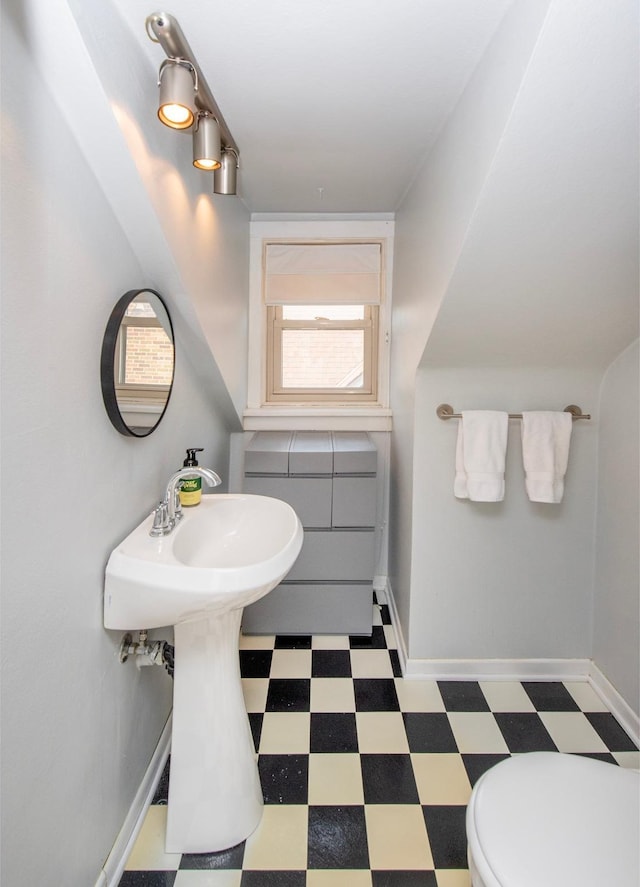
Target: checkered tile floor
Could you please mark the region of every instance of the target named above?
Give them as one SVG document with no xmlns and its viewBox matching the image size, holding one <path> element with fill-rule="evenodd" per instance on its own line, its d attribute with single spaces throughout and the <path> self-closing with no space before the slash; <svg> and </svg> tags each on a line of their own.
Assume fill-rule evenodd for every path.
<svg viewBox="0 0 640 887">
<path fill-rule="evenodd" d="M 265 803 L 263 819 L 255 833 L 239 846 L 214 854 L 166 854 L 163 849 L 169 764 L 120 882 L 120 887 L 369 887 L 468 887 L 464 814 L 472 786 L 487 768 L 513 753 L 549 750 L 589 755 L 623 766 L 640 767 L 638 750 L 587 683 L 404 681 L 401 674 L 387 607 L 374 605 L 373 638 L 321 636 L 305 637 L 242 637 L 240 655 L 245 698 L 254 737 Z"/>
</svg>

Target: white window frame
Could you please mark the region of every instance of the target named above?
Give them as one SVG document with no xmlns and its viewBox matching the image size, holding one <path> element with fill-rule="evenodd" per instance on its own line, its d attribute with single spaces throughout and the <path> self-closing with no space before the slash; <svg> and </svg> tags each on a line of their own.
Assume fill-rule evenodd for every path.
<svg viewBox="0 0 640 887">
<path fill-rule="evenodd" d="M 391 431 L 391 412 L 389 408 L 389 371 L 391 291 L 394 227 L 393 214 L 381 214 L 358 219 L 302 218 L 256 214 L 251 220 L 248 389 L 247 404 L 243 418 L 244 429 L 248 431 L 275 429 L 317 429 Z M 289 243 L 325 241 L 331 243 L 378 242 L 382 245 L 381 289 L 382 293 L 375 334 L 377 345 L 377 390 L 375 399 L 354 403 L 350 398 L 332 399 L 295 400 L 267 403 L 267 310 L 263 296 L 263 256 L 265 243 L 278 241 Z"/>
<path fill-rule="evenodd" d="M 379 248 L 378 286 L 374 289 L 378 294 L 378 303 L 352 303 L 363 307 L 363 318 L 356 320 L 330 320 L 322 318 L 302 320 L 284 319 L 282 305 L 266 304 L 266 366 L 264 403 L 268 405 L 283 403 L 325 404 L 344 405 L 377 402 L 378 380 L 378 322 L 380 305 L 383 301 L 384 261 L 383 243 L 378 239 L 366 240 L 342 240 L 337 241 L 299 240 L 265 240 L 263 247 L 263 289 L 266 289 L 267 254 L 270 245 L 285 245 L 320 246 L 327 245 L 354 246 L 371 244 Z M 284 387 L 282 378 L 283 332 L 297 330 L 361 330 L 363 334 L 363 384 L 359 387 Z M 296 306 L 317 304 L 311 296 L 308 301 L 296 301 Z M 345 301 L 338 304 L 351 304 Z"/>
<path fill-rule="evenodd" d="M 359 320 L 330 320 L 326 319 L 304 320 L 292 320 L 283 318 L 282 306 L 267 306 L 266 403 L 313 403 L 313 402 L 350 404 L 377 401 L 377 332 L 379 305 L 364 305 L 364 317 Z M 282 383 L 282 334 L 288 330 L 330 330 L 361 330 L 363 334 L 363 381 L 361 387 L 327 387 L 299 388 L 285 387 Z"/>
</svg>

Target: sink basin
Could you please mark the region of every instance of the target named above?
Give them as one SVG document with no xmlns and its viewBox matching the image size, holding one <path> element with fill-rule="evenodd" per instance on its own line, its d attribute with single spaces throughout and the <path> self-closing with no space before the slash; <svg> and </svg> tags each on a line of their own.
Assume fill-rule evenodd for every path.
<svg viewBox="0 0 640 887">
<path fill-rule="evenodd" d="M 200 505 L 187 511 L 171 535 L 151 538 L 152 515 L 144 521 L 111 553 L 105 574 L 104 627 L 125 630 L 174 626 L 174 671 L 171 764 L 165 848 L 168 853 L 208 853 L 230 848 L 245 840 L 258 824 L 262 815 L 263 801 L 253 741 L 243 697 L 238 654 L 238 639 L 243 607 L 268 593 L 288 572 L 302 549 L 303 529 L 294 510 L 283 501 L 264 496 L 214 494 L 203 497 Z"/>
<path fill-rule="evenodd" d="M 115 629 L 158 628 L 244 606 L 263 596 L 277 584 L 289 570 L 297 557 L 302 543 L 302 528 L 294 510 L 281 500 L 255 495 L 214 494 L 203 496 L 200 506 L 184 510 L 182 519 L 172 533 L 163 537 L 150 537 L 152 515 L 144 521 L 113 550 L 106 568 L 104 610 L 104 627 Z"/>
</svg>

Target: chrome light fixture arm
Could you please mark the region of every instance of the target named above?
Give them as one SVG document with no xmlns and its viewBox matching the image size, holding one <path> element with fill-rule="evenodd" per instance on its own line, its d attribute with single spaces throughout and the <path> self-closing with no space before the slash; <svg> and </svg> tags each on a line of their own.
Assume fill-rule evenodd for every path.
<svg viewBox="0 0 640 887">
<path fill-rule="evenodd" d="M 191 61 L 188 59 L 179 57 L 171 58 L 167 57 L 160 65 L 157 83 L 159 88 L 161 85 L 161 79 L 163 70 L 167 65 L 176 64 L 186 68 L 193 75 L 194 81 L 194 89 L 197 96 L 199 88 L 199 80 L 198 71 Z"/>
<path fill-rule="evenodd" d="M 145 25 L 148 36 L 154 42 L 159 43 L 168 58 L 184 63 L 188 62 L 192 67 L 195 75 L 197 87 L 195 94 L 195 105 L 199 110 L 210 113 L 217 121 L 220 129 L 224 151 L 230 151 L 235 155 L 237 166 L 240 152 L 208 85 L 205 78 L 177 20 L 170 14 L 163 12 L 155 12 L 147 17 Z"/>
</svg>

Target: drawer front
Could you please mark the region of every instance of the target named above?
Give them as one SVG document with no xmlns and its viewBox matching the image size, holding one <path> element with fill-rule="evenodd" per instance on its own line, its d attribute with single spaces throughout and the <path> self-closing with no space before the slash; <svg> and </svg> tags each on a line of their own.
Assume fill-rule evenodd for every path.
<svg viewBox="0 0 640 887">
<path fill-rule="evenodd" d="M 333 432 L 334 462 L 334 474 L 377 473 L 377 453 L 376 448 L 368 434 L 364 432 Z"/>
<path fill-rule="evenodd" d="M 245 471 L 257 473 L 287 475 L 289 468 L 289 450 L 293 437 L 293 432 L 257 432 L 250 441 L 245 450 Z"/>
<path fill-rule="evenodd" d="M 245 634 L 294 634 L 298 635 L 319 634 L 357 634 L 372 635 L 372 583 L 348 584 L 305 584 L 283 583 L 255 603 L 245 608 L 243 614 L 242 629 Z"/>
<path fill-rule="evenodd" d="M 272 497 L 284 500 L 294 508 L 303 526 L 314 528 L 318 527 L 327 528 L 331 526 L 331 513 L 332 481 L 330 477 L 324 478 L 307 478 L 245 477 L 244 484 L 244 492 Z"/>
<path fill-rule="evenodd" d="M 333 477 L 332 527 L 374 527 L 376 522 L 376 509 L 377 481 L 376 477 Z"/>
<path fill-rule="evenodd" d="M 305 532 L 301 553 L 286 578 L 289 581 L 372 581 L 374 569 L 374 549 L 375 535 L 373 531 L 318 531 Z"/>
<path fill-rule="evenodd" d="M 289 475 L 324 474 L 333 475 L 333 454 L 331 432 L 295 432 L 289 454 Z"/>
</svg>

